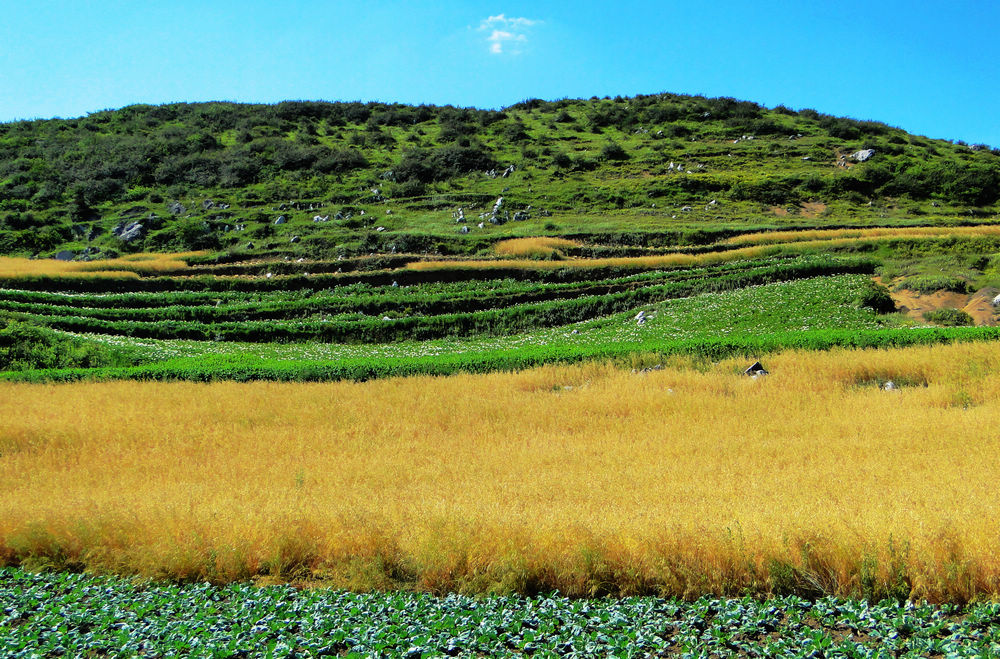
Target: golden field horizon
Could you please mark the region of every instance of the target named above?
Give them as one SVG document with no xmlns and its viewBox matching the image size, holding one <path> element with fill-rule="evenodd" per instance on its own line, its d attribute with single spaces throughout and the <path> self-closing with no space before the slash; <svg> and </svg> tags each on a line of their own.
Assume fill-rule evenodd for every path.
<svg viewBox="0 0 1000 659">
<path fill-rule="evenodd" d="M 1000 597 L 999 465 L 1000 345 L 960 344 L 892 350 L 787 352 L 766 357 L 771 375 L 755 380 L 742 375 L 746 359 L 704 365 L 677 357 L 662 370 L 636 374 L 602 363 L 544 367 L 517 373 L 402 378 L 361 383 L 154 383 L 0 384 L 0 564 L 110 572 L 182 580 L 302 581 L 356 589 L 412 588 L 437 592 L 533 592 L 557 589 L 566 594 L 763 595 L 790 592 L 957 601 Z M 877 386 L 888 379 L 900 386 L 892 392 Z"/>
</svg>

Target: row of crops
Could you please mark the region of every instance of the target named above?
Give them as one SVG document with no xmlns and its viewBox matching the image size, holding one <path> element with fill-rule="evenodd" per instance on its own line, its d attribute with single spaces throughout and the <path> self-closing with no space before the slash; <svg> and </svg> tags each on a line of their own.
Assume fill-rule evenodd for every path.
<svg viewBox="0 0 1000 659">
<path fill-rule="evenodd" d="M 0 654 L 6 657 L 71 656 L 256 656 L 289 657 L 352 656 L 665 656 L 859 657 L 994 656 L 1000 651 L 1000 604 L 988 603 L 959 607 L 885 601 L 877 603 L 829 598 L 811 601 L 790 597 L 762 601 L 750 599 L 728 600 L 704 598 L 691 602 L 652 598 L 571 600 L 554 595 L 527 598 L 512 596 L 478 598 L 450 595 L 443 597 L 403 592 L 366 594 L 273 587 L 152 584 L 74 574 L 33 574 L 14 569 L 0 570 Z"/>
<path fill-rule="evenodd" d="M 122 368 L 89 368 L 12 372 L 0 378 L 22 380 L 139 379 L 323 381 L 344 379 L 363 380 L 392 376 L 517 370 L 547 363 L 568 363 L 595 359 L 614 360 L 631 369 L 659 363 L 668 355 L 692 355 L 714 360 L 733 355 L 760 355 L 785 348 L 828 349 L 836 346 L 885 348 L 955 341 L 995 340 L 1000 330 L 988 327 L 970 328 L 899 327 L 863 303 L 872 283 L 866 276 L 846 274 L 763 284 L 734 290 L 675 299 L 643 307 L 643 323 L 636 321 L 634 310 L 563 326 L 543 328 L 504 337 L 482 335 L 368 344 L 303 342 L 277 343 L 145 339 L 111 335 L 80 335 L 111 350 L 131 353 L 138 365 Z"/>
<path fill-rule="evenodd" d="M 559 326 L 626 311 L 644 305 L 703 293 L 731 290 L 754 285 L 846 272 L 871 272 L 875 265 L 865 258 L 806 256 L 795 258 L 646 273 L 570 282 L 523 281 L 495 279 L 447 283 L 436 282 L 406 286 L 355 283 L 318 290 L 298 289 L 216 295 L 199 292 L 172 292 L 107 295 L 99 292 L 73 295 L 18 289 L 0 290 L 0 311 L 15 312 L 37 324 L 65 331 L 165 339 L 267 342 L 307 341 L 375 343 L 408 339 L 424 340 L 438 337 L 484 335 L 503 336 L 538 328 Z"/>
</svg>

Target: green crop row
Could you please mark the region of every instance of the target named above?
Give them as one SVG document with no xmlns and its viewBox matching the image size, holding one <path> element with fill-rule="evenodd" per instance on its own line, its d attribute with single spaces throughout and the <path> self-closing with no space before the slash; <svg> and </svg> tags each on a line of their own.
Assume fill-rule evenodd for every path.
<svg viewBox="0 0 1000 659">
<path fill-rule="evenodd" d="M 170 293 L 136 296 L 75 296 L 29 291 L 0 291 L 0 310 L 46 316 L 70 315 L 100 320 L 154 322 L 169 320 L 210 323 L 291 318 L 326 317 L 339 314 L 394 315 L 434 315 L 477 311 L 575 296 L 608 294 L 632 289 L 657 282 L 678 281 L 705 278 L 728 272 L 746 271 L 779 265 L 780 260 L 762 261 L 754 263 L 730 264 L 685 270 L 657 271 L 607 280 L 555 283 L 506 280 L 487 286 L 429 284 L 405 287 L 373 287 L 360 284 L 323 291 L 275 293 L 264 296 L 227 295 L 226 299 L 198 293 L 197 297 Z M 857 261 L 816 257 L 799 259 L 799 264 L 811 267 L 857 265 Z M 159 304 L 168 298 L 177 304 Z"/>
<path fill-rule="evenodd" d="M 355 357 L 336 360 L 308 360 L 268 359 L 250 355 L 223 355 L 174 358 L 152 364 L 124 368 L 56 369 L 0 373 L 0 380 L 34 382 L 69 382 L 83 380 L 122 380 L 252 381 L 257 380 L 286 381 L 325 381 L 348 380 L 362 381 L 380 378 L 419 375 L 445 375 L 520 370 L 548 363 L 572 363 L 594 360 L 607 360 L 633 364 L 637 355 L 648 361 L 679 354 L 715 360 L 736 356 L 757 357 L 785 349 L 826 350 L 837 348 L 875 348 L 882 349 L 956 342 L 1000 340 L 1000 328 L 978 327 L 974 328 L 900 328 L 861 330 L 828 330 L 775 332 L 767 336 L 753 335 L 695 339 L 655 340 L 620 344 L 529 346 L 475 353 L 436 354 L 393 357 Z"/>
<path fill-rule="evenodd" d="M 691 602 L 649 597 L 577 601 L 555 595 L 474 597 L 400 592 L 356 594 L 324 589 L 299 590 L 286 586 L 259 588 L 244 584 L 222 586 L 139 583 L 125 579 L 68 574 L 33 574 L 15 569 L 0 570 L 0 653 L 11 658 L 50 656 L 210 656 L 214 657 L 427 656 L 712 656 L 852 657 L 873 656 L 995 656 L 1000 650 L 1000 605 L 986 602 L 965 607 L 825 598 L 812 601 L 793 596 L 763 600 L 702 598 Z"/>
<path fill-rule="evenodd" d="M 564 325 L 624 311 L 641 305 L 708 292 L 729 290 L 770 282 L 811 277 L 838 272 L 870 272 L 870 264 L 863 262 L 817 261 L 806 260 L 682 281 L 671 282 L 601 295 L 590 295 L 467 312 L 396 318 L 345 320 L 261 321 L 207 323 L 164 320 L 155 322 L 102 320 L 81 315 L 70 316 L 37 314 L 28 315 L 34 322 L 64 331 L 121 335 L 161 339 L 180 338 L 200 340 L 253 341 L 296 341 L 311 340 L 345 342 L 379 342 L 481 334 L 506 335 L 534 328 Z"/>
</svg>

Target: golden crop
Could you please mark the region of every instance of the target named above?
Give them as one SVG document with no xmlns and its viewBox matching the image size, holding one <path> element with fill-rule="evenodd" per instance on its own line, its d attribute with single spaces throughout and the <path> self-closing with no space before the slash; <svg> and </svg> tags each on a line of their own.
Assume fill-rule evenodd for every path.
<svg viewBox="0 0 1000 659">
<path fill-rule="evenodd" d="M 93 277 L 123 279 L 137 279 L 141 274 L 160 275 L 177 273 L 185 270 L 189 267 L 183 258 L 199 253 L 190 252 L 177 254 L 134 254 L 115 259 L 88 261 L 60 261 L 52 259 L 32 259 L 0 256 L 0 279 L 17 279 L 42 277 L 51 278 L 86 278 Z"/>
<path fill-rule="evenodd" d="M 778 231 L 750 233 L 732 237 L 724 242 L 730 245 L 756 245 L 841 239 L 875 239 L 914 238 L 996 236 L 1000 235 L 1000 225 L 982 225 L 980 226 L 954 227 L 900 227 L 888 228 L 807 230 L 793 231 Z"/>
<path fill-rule="evenodd" d="M 1000 433 L 1000 348 L 994 344 L 965 344 L 889 351 L 788 352 L 766 358 L 771 375 L 757 380 L 741 375 L 745 360 L 706 366 L 680 360 L 662 370 L 639 375 L 600 364 L 541 368 L 513 374 L 420 377 L 358 383 L 107 383 L 0 386 L 0 563 L 47 564 L 184 579 L 312 579 L 352 588 L 415 587 L 434 591 L 559 590 L 564 593 L 760 594 L 790 590 L 844 594 L 899 592 L 938 601 L 1000 596 Z M 888 378 L 900 387 L 892 392 L 877 387 Z"/>
<path fill-rule="evenodd" d="M 541 236 L 539 237 L 531 237 L 508 239 L 497 242 L 494 246 L 494 251 L 498 254 L 504 256 L 535 258 L 545 258 L 560 254 L 559 249 L 575 247 L 579 244 L 564 238 Z"/>
<path fill-rule="evenodd" d="M 615 267 L 640 269 L 652 269 L 670 267 L 689 267 L 761 257 L 780 252 L 782 246 L 752 246 L 744 248 L 693 255 L 681 253 L 649 256 L 573 259 L 546 261 L 523 259 L 485 260 L 425 261 L 416 261 L 407 264 L 405 268 L 415 270 L 470 269 L 481 269 L 486 270 L 516 268 L 531 269 L 590 268 Z"/>
</svg>

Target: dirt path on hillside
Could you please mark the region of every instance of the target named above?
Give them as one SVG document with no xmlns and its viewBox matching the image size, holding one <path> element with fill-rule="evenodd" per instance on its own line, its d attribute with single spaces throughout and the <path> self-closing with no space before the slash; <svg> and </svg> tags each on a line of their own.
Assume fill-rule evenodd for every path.
<svg viewBox="0 0 1000 659">
<path fill-rule="evenodd" d="M 875 276 L 876 282 L 887 287 L 899 311 L 921 322 L 926 322 L 923 317 L 924 312 L 942 308 L 953 308 L 962 310 L 970 315 L 977 326 L 1000 326 L 1000 308 L 992 307 L 992 300 L 1000 293 L 1000 289 L 990 287 L 981 289 L 971 294 L 964 294 L 948 291 L 939 291 L 928 294 L 923 294 L 907 289 L 893 290 L 902 278 L 887 281 Z"/>
</svg>

